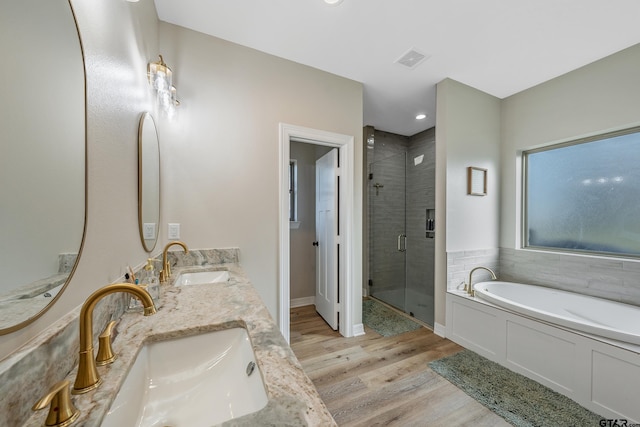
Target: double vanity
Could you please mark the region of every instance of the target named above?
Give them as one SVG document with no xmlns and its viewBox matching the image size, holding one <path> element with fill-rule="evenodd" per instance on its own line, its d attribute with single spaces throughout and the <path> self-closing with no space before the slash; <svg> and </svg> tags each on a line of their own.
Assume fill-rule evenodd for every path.
<svg viewBox="0 0 640 427">
<path fill-rule="evenodd" d="M 143 316 L 141 310 L 124 312 L 112 330 L 112 348 L 117 357 L 113 363 L 97 367 L 102 383 L 94 390 L 70 397 L 80 414 L 71 426 L 210 426 L 214 425 L 247 426 L 270 425 L 330 426 L 336 424 L 255 290 L 237 263 L 210 265 L 176 267 L 168 282 L 161 287 L 161 295 L 155 315 Z M 43 426 L 48 408 L 34 413 L 26 421 L 26 426 Z M 76 376 L 76 368 L 66 378 L 72 385 Z M 41 396 L 33 396 L 33 403 Z"/>
</svg>

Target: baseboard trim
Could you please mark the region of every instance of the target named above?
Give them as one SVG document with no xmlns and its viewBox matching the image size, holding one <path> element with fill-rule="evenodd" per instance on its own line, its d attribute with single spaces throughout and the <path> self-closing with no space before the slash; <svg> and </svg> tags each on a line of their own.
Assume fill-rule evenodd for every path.
<svg viewBox="0 0 640 427">
<path fill-rule="evenodd" d="M 315 305 L 315 296 L 310 296 L 312 297 L 305 297 L 301 298 L 293 299 L 290 300 L 290 308 L 292 308 L 310 305 Z"/>
<path fill-rule="evenodd" d="M 434 333 L 439 336 L 443 338 L 446 338 L 446 328 L 445 326 L 438 323 L 434 323 Z"/>
<path fill-rule="evenodd" d="M 361 324 L 357 324 L 353 325 L 353 336 L 360 336 L 365 335 L 365 332 L 363 323 L 359 323 Z"/>
</svg>

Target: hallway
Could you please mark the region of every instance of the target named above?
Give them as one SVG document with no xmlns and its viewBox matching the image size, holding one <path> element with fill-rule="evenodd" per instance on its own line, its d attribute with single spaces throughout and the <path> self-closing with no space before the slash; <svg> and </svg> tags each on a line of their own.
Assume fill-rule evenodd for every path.
<svg viewBox="0 0 640 427">
<path fill-rule="evenodd" d="M 463 348 L 452 342 L 439 337 L 426 328 L 390 337 L 384 337 L 366 327 L 364 337 L 343 338 L 338 332 L 332 331 L 311 305 L 291 309 L 291 347 L 339 426 L 458 426 L 469 425 L 478 426 L 509 426 L 505 421 L 428 368 L 427 364 L 431 361 L 457 352 Z"/>
</svg>

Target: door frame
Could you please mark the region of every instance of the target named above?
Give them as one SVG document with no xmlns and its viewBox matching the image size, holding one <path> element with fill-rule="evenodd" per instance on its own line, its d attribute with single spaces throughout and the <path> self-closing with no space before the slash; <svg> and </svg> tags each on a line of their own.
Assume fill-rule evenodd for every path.
<svg viewBox="0 0 640 427">
<path fill-rule="evenodd" d="M 339 310 L 340 314 L 339 331 L 341 335 L 348 337 L 365 333 L 362 324 L 353 325 L 353 302 L 357 291 L 354 260 L 354 244 L 353 233 L 355 228 L 354 217 L 355 207 L 354 200 L 355 140 L 352 136 L 287 124 L 280 122 L 279 127 L 279 211 L 279 303 L 278 314 L 280 330 L 285 339 L 289 343 L 290 329 L 290 249 L 289 198 L 288 178 L 291 140 L 338 148 L 341 172 L 341 187 L 339 199 L 340 209 L 340 216 L 339 220 L 341 249 L 339 259 L 340 264 L 339 281 L 341 285 L 339 291 Z"/>
</svg>

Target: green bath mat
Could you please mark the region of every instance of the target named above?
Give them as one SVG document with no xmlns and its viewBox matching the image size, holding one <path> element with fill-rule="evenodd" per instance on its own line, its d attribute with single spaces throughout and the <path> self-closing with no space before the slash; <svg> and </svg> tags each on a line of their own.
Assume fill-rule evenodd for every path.
<svg viewBox="0 0 640 427">
<path fill-rule="evenodd" d="M 392 336 L 406 332 L 415 330 L 421 327 L 421 325 L 399 314 L 393 310 L 374 300 L 365 300 L 363 303 L 363 323 L 370 328 L 382 335 L 386 337 Z"/>
<path fill-rule="evenodd" d="M 602 417 L 598 416 L 567 397 L 556 392 L 524 376 L 509 370 L 469 350 L 464 350 L 453 355 L 429 363 L 429 367 L 479 402 L 515 426 L 555 427 L 560 426 L 598 426 Z"/>
</svg>

